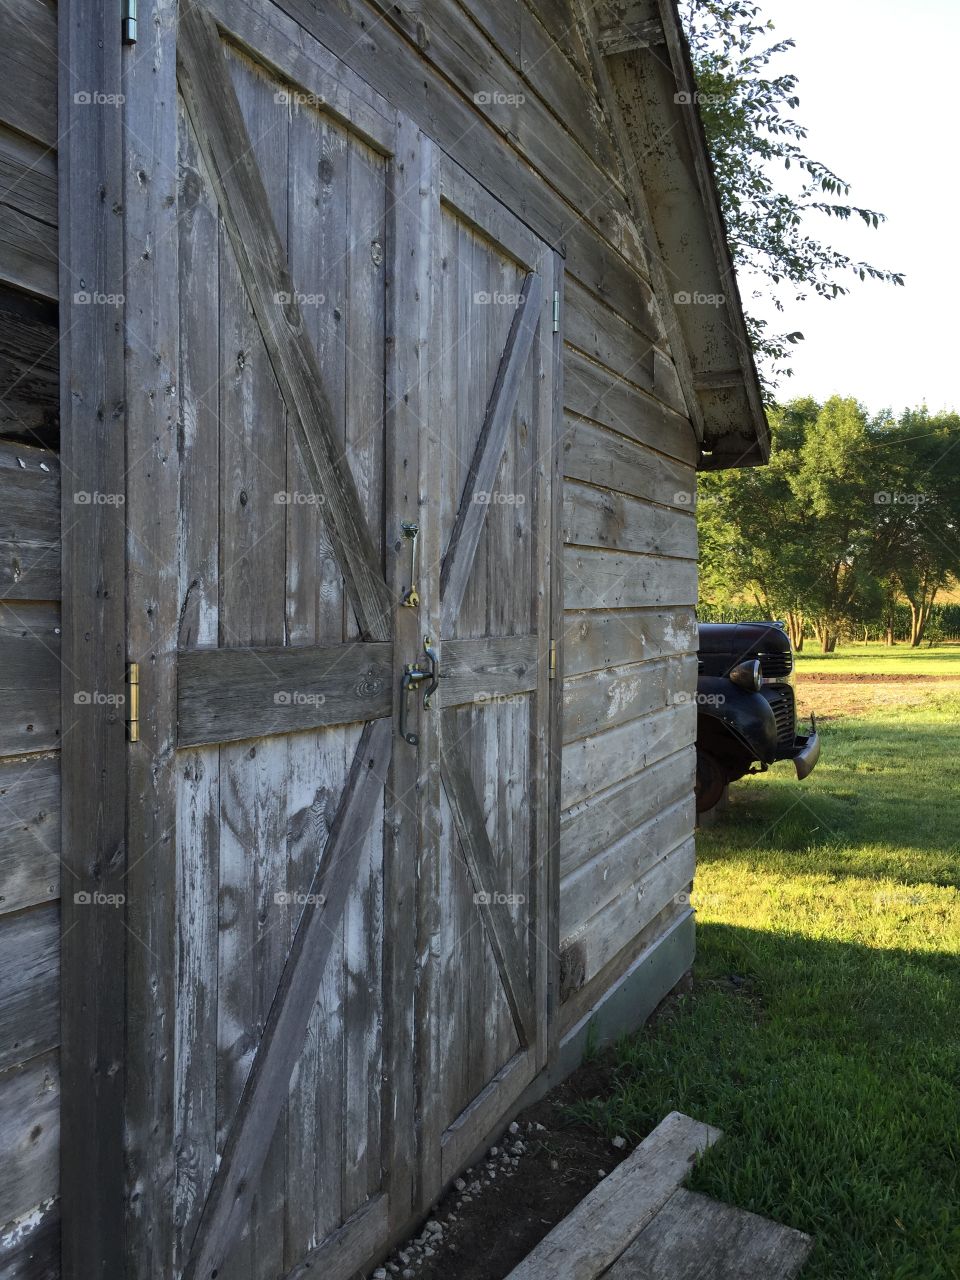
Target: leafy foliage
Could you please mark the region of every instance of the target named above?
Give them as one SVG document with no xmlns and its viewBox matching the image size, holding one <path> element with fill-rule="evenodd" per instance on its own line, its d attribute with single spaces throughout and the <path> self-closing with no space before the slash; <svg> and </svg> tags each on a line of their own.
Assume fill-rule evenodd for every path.
<svg viewBox="0 0 960 1280">
<path fill-rule="evenodd" d="M 698 101 L 713 162 L 732 255 L 742 277 L 752 275 L 766 282 L 763 291 L 782 313 L 784 289 L 798 302 L 813 294 L 832 299 L 847 293 L 854 279 L 874 279 L 903 285 L 903 275 L 854 258 L 811 234 L 807 229 L 812 213 L 843 221 L 858 218 L 873 229 L 886 220 L 881 212 L 847 202 L 851 186 L 828 166 L 806 153 L 807 129 L 793 116 L 800 104 L 797 76 L 770 71 L 771 63 L 794 47 L 793 39 L 772 39 L 773 25 L 750 0 L 683 0 L 681 8 L 699 86 Z M 800 331 L 776 332 L 747 306 L 747 325 L 768 393 L 780 375 L 788 375 L 791 346 L 804 338 Z"/>
<path fill-rule="evenodd" d="M 714 607 L 750 599 L 764 615 L 787 618 L 794 644 L 800 648 L 806 625 L 812 625 L 825 647 L 832 647 L 841 631 L 872 624 L 892 630 L 898 599 L 902 597 L 911 609 L 911 642 L 920 644 L 938 593 L 960 573 L 960 418 L 954 414 L 930 415 L 926 410 L 908 411 L 897 421 L 886 413 L 872 419 L 854 399 L 834 397 L 822 405 L 807 397 L 769 411 L 773 453 L 768 467 L 704 475 L 701 479 L 700 524 L 702 555 L 702 597 Z"/>
</svg>

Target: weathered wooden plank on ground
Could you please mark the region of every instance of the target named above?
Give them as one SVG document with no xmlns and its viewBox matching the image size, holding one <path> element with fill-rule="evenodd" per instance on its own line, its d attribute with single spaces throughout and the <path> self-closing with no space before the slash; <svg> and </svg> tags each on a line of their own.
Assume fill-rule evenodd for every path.
<svg viewBox="0 0 960 1280">
<path fill-rule="evenodd" d="M 595 1280 L 630 1245 L 686 1178 L 696 1158 L 721 1137 L 720 1131 L 677 1112 L 671 1112 L 611 1174 L 580 1202 L 510 1274 L 508 1280 Z"/>
<path fill-rule="evenodd" d="M 679 1188 L 605 1275 L 604 1280 L 722 1280 L 736 1275 L 737 1280 L 794 1280 L 807 1259 L 814 1243 L 810 1236 L 760 1216 Z"/>
</svg>

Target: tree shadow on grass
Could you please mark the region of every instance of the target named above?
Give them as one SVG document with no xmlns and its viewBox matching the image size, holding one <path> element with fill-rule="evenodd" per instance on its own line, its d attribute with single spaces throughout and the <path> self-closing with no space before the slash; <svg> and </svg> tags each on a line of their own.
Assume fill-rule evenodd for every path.
<svg viewBox="0 0 960 1280">
<path fill-rule="evenodd" d="M 693 994 L 671 1000 L 652 1025 L 616 1045 L 614 1090 L 580 1109 L 611 1131 L 642 1137 L 673 1108 L 720 1127 L 726 1137 L 695 1170 L 692 1185 L 711 1195 L 811 1233 L 818 1243 L 803 1280 L 954 1280 L 960 1272 L 960 1091 L 960 1050 L 955 1013 L 960 1005 L 960 961 L 956 955 L 881 948 L 722 924 L 700 925 Z"/>
</svg>

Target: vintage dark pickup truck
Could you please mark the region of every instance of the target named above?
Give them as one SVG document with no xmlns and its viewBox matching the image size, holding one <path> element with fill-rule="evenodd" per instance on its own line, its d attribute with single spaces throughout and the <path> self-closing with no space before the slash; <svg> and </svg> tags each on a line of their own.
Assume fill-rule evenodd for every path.
<svg viewBox="0 0 960 1280">
<path fill-rule="evenodd" d="M 765 771 L 773 762 L 793 760 L 799 780 L 808 777 L 820 757 L 820 742 L 813 718 L 809 735 L 798 735 L 793 680 L 794 661 L 790 640 L 784 628 L 774 621 L 730 624 L 699 624 L 697 707 L 697 809 L 701 814 L 717 805 L 728 784 L 751 772 Z"/>
</svg>

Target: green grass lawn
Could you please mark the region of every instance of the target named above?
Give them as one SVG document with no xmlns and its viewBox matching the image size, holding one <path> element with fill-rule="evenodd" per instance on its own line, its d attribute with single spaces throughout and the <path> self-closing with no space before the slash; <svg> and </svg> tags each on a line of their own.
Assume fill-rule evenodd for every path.
<svg viewBox="0 0 960 1280">
<path fill-rule="evenodd" d="M 809 1232 L 818 1241 L 803 1280 L 958 1280 L 960 1269 L 960 698 L 933 694 L 922 707 L 881 711 L 865 720 L 839 720 L 824 727 L 824 756 L 810 780 L 799 785 L 784 766 L 733 787 L 729 809 L 699 837 L 698 952 L 693 993 L 673 1000 L 651 1027 L 619 1044 L 614 1053 L 616 1085 L 611 1095 L 580 1108 L 612 1134 L 645 1135 L 669 1110 L 678 1109 L 723 1128 L 725 1137 L 694 1171 L 692 1187 Z"/>
<path fill-rule="evenodd" d="M 798 673 L 830 672 L 841 674 L 910 674 L 953 675 L 960 679 L 960 643 L 936 645 L 929 648 L 925 645 L 915 650 L 902 643 L 889 647 L 877 642 L 845 646 L 830 654 L 823 654 L 816 644 L 807 639 L 803 652 L 795 656 Z"/>
</svg>

